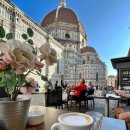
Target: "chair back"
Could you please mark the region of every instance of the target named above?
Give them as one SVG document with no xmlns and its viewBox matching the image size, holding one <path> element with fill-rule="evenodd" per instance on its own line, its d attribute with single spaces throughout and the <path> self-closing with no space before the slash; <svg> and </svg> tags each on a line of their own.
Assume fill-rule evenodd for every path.
<svg viewBox="0 0 130 130">
<path fill-rule="evenodd" d="M 6 88 L 2 86 L 1 88 L 0 86 L 0 98 L 4 98 L 9 96 L 8 95 L 5 89 Z"/>
<path fill-rule="evenodd" d="M 81 94 L 80 95 L 80 100 L 85 100 L 86 98 L 86 96 L 87 90 L 82 90 Z"/>
<path fill-rule="evenodd" d="M 45 106 L 61 106 L 62 104 L 62 89 L 49 90 L 49 88 L 45 94 Z"/>
<path fill-rule="evenodd" d="M 88 95 L 90 95 L 94 94 L 94 88 L 92 88 L 87 91 Z"/>
</svg>

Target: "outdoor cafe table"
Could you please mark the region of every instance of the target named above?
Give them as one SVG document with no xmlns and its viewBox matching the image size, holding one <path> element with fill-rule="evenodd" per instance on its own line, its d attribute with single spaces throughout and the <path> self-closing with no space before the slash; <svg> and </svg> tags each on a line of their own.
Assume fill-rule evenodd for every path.
<svg viewBox="0 0 130 130">
<path fill-rule="evenodd" d="M 123 120 L 115 119 L 113 118 L 103 117 L 102 123 L 102 127 L 101 130 L 127 130 L 125 121 Z"/>
<path fill-rule="evenodd" d="M 111 96 L 106 97 L 108 96 L 99 96 L 94 94 L 92 95 L 88 95 L 88 97 L 100 99 L 105 99 L 105 116 L 108 117 L 109 117 L 109 100 L 127 100 L 127 99 L 120 96 L 115 96 L 115 94 L 110 94 Z M 106 93 L 106 95 L 107 95 L 107 94 Z"/>
<path fill-rule="evenodd" d="M 51 130 L 51 126 L 55 123 L 58 122 L 58 116 L 60 116 L 62 114 L 70 112 L 66 110 L 62 110 L 49 107 L 43 107 L 45 108 L 45 112 L 44 123 L 40 124 L 41 125 L 31 126 L 27 126 L 26 130 Z"/>
<path fill-rule="evenodd" d="M 60 116 L 62 114 L 67 113 L 72 111 L 61 110 L 47 107 L 45 107 L 46 114 L 45 115 L 44 123 L 40 124 L 41 125 L 31 126 L 27 126 L 26 130 L 51 130 L 51 127 L 53 124 L 58 122 L 58 116 Z M 126 128 L 125 121 L 121 120 L 114 119 L 105 117 L 103 117 L 102 127 L 101 130 L 126 130 Z"/>
</svg>

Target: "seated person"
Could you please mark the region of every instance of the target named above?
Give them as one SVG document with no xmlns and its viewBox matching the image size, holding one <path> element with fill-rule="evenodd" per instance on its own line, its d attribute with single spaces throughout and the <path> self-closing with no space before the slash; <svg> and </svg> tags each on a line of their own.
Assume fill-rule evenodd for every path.
<svg viewBox="0 0 130 130">
<path fill-rule="evenodd" d="M 66 90 L 71 90 L 69 91 L 74 90 L 75 90 L 74 95 L 72 95 L 71 99 L 78 100 L 80 96 L 82 91 L 87 89 L 87 86 L 85 84 L 85 80 L 83 79 L 81 79 L 79 85 L 74 87 L 70 87 Z"/>
<path fill-rule="evenodd" d="M 116 118 L 121 119 L 126 121 L 128 128 L 128 130 L 130 130 L 130 107 L 118 107 L 116 108 L 115 108 L 113 112 L 114 112 Z M 114 90 L 115 94 L 126 98 L 128 99 L 128 105 L 130 105 L 130 94 L 129 93 L 125 93 L 120 90 Z"/>
<path fill-rule="evenodd" d="M 87 87 L 87 95 L 95 94 L 94 93 L 94 88 L 92 84 L 92 82 L 89 82 L 88 86 Z"/>
</svg>

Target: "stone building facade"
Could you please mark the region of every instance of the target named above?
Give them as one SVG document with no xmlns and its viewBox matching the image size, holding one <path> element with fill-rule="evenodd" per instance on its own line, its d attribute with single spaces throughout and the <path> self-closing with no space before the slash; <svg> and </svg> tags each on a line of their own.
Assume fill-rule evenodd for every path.
<svg viewBox="0 0 130 130">
<path fill-rule="evenodd" d="M 109 75 L 107 78 L 107 86 L 109 87 L 113 87 L 113 88 L 117 87 L 117 77 L 113 75 Z"/>
</svg>

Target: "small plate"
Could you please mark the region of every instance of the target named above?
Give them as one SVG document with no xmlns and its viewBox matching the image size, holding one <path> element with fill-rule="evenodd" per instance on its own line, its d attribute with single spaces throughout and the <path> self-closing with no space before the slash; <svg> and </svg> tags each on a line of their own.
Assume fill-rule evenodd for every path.
<svg viewBox="0 0 130 130">
<path fill-rule="evenodd" d="M 44 118 L 45 112 L 44 107 L 40 106 L 30 106 L 28 116 L 28 125 L 36 125 L 40 124 L 44 122 Z"/>
</svg>

